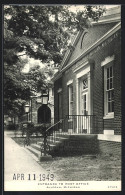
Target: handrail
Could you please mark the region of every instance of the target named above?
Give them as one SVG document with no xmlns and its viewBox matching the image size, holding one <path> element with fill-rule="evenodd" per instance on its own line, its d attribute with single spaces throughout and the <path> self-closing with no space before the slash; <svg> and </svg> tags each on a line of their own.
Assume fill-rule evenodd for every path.
<svg viewBox="0 0 125 195">
<path fill-rule="evenodd" d="M 65 140 L 61 138 L 64 136 L 66 136 L 66 139 L 68 135 L 85 134 L 91 134 L 95 132 L 96 122 L 96 116 L 94 115 L 67 115 L 62 119 L 61 119 L 54 124 L 53 124 L 48 127 L 45 128 L 47 129 L 43 131 L 44 142 L 43 151 L 45 154 L 46 150 L 46 149 L 49 145 L 49 150 L 50 152 L 52 148 L 53 150 L 54 145 L 62 143 L 63 140 Z M 68 120 L 70 119 L 70 116 L 72 120 Z"/>
<path fill-rule="evenodd" d="M 86 114 L 82 115 L 65 115 L 68 116 L 97 116 L 95 115 L 91 115 Z"/>
<path fill-rule="evenodd" d="M 46 131 L 47 133 L 48 131 L 48 130 L 55 126 L 64 120 L 65 119 L 61 119 L 61 120 L 49 127 Z"/>
</svg>

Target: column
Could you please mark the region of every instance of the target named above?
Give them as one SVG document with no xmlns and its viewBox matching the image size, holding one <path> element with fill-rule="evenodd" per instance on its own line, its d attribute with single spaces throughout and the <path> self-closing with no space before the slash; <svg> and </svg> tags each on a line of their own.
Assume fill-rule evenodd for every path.
<svg viewBox="0 0 125 195">
<path fill-rule="evenodd" d="M 79 92 L 78 94 L 79 90 L 79 80 L 80 79 L 76 78 L 76 115 L 79 115 Z M 76 128 L 77 132 L 77 134 L 79 130 L 78 129 L 78 116 L 77 119 L 77 130 Z"/>
</svg>

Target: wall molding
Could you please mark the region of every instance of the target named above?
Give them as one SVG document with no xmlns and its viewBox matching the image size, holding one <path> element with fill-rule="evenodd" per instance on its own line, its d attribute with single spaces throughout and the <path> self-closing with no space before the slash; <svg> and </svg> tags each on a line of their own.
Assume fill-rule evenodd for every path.
<svg viewBox="0 0 125 195">
<path fill-rule="evenodd" d="M 121 135 L 114 135 L 102 134 L 98 134 L 97 137 L 98 140 L 110 141 L 117 142 L 121 142 Z"/>
<path fill-rule="evenodd" d="M 67 83 L 67 85 L 69 85 L 73 83 L 73 78 L 71 81 L 70 79 Z"/>
<path fill-rule="evenodd" d="M 62 92 L 62 88 L 60 88 L 57 90 L 57 94 L 58 93 Z"/>
<path fill-rule="evenodd" d="M 121 22 L 120 22 L 116 25 L 110 30 L 99 39 L 92 45 L 83 52 L 85 53 L 83 53 L 78 57 L 74 60 L 72 61 L 63 68 L 62 68 L 61 72 L 63 72 L 71 66 L 78 62 L 82 58 L 86 59 L 86 60 L 94 54 L 96 53 L 101 49 L 106 46 L 116 38 L 117 38 L 119 34 L 118 35 L 118 31 L 121 27 Z"/>
<path fill-rule="evenodd" d="M 104 66 L 111 62 L 115 59 L 115 56 L 113 55 L 111 56 L 106 57 L 104 61 L 101 62 L 101 66 Z"/>
</svg>

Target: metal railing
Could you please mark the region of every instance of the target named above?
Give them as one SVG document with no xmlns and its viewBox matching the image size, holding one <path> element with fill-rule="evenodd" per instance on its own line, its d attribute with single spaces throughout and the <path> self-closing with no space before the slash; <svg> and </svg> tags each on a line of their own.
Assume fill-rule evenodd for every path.
<svg viewBox="0 0 125 195">
<path fill-rule="evenodd" d="M 71 135 L 72 133 L 79 134 L 94 134 L 96 132 L 97 126 L 97 117 L 94 115 L 68 115 L 67 118 L 67 125 L 65 125 L 69 128 L 68 129 L 69 134 L 71 131 Z"/>
<path fill-rule="evenodd" d="M 59 137 L 58 138 L 62 136 L 60 135 L 66 135 L 85 134 L 95 134 L 97 131 L 97 119 L 95 115 L 68 115 L 63 119 L 61 119 L 57 122 L 52 124 L 46 131 L 46 132 L 48 136 L 48 141 L 54 143 L 60 141 L 55 138 Z"/>
</svg>

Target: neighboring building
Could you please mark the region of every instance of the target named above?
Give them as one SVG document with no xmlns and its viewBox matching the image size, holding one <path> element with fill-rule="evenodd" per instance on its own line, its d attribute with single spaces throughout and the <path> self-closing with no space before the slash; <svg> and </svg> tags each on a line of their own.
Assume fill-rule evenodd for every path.
<svg viewBox="0 0 125 195">
<path fill-rule="evenodd" d="M 39 96 L 43 95 L 40 93 L 32 92 L 32 97 L 31 95 L 30 100 L 25 103 L 29 105 L 29 112 L 27 115 L 24 111 L 24 113 L 20 118 L 19 122 L 26 122 L 27 120 L 33 122 L 35 124 L 48 123 L 54 123 L 54 91 L 53 84 L 52 81 L 50 86 L 46 91 L 48 95 L 48 100 L 47 104 L 42 103 L 42 98 Z M 45 73 L 47 74 L 49 70 L 49 68 L 53 68 L 56 73 L 58 69 L 59 68 L 53 65 L 46 67 L 46 71 Z M 30 76 L 29 73 L 25 73 L 25 74 L 30 80 Z M 48 77 L 48 79 L 52 79 L 50 78 Z"/>
<path fill-rule="evenodd" d="M 71 133 L 80 134 L 98 134 L 98 138 L 101 144 L 100 146 L 102 150 L 105 149 L 110 145 L 113 144 L 114 149 L 116 152 L 121 141 L 121 7 L 119 6 L 106 11 L 108 12 L 97 22 L 98 23 L 94 22 L 92 27 L 88 29 L 78 33 L 74 40 L 72 44 L 72 49 L 67 51 L 62 62 L 60 69 L 55 75 L 54 80 L 54 109 L 55 123 L 61 119 L 68 120 L 65 123 L 64 129 L 62 126 L 62 131 L 66 131 Z"/>
<path fill-rule="evenodd" d="M 49 96 L 48 105 L 43 105 L 41 100 L 42 99 L 36 96 L 31 97 L 30 103 L 30 107 L 29 120 L 33 122 L 34 124 L 47 122 L 51 122 L 52 119 L 53 121 L 54 115 L 54 97 L 53 88 L 49 88 Z"/>
</svg>

